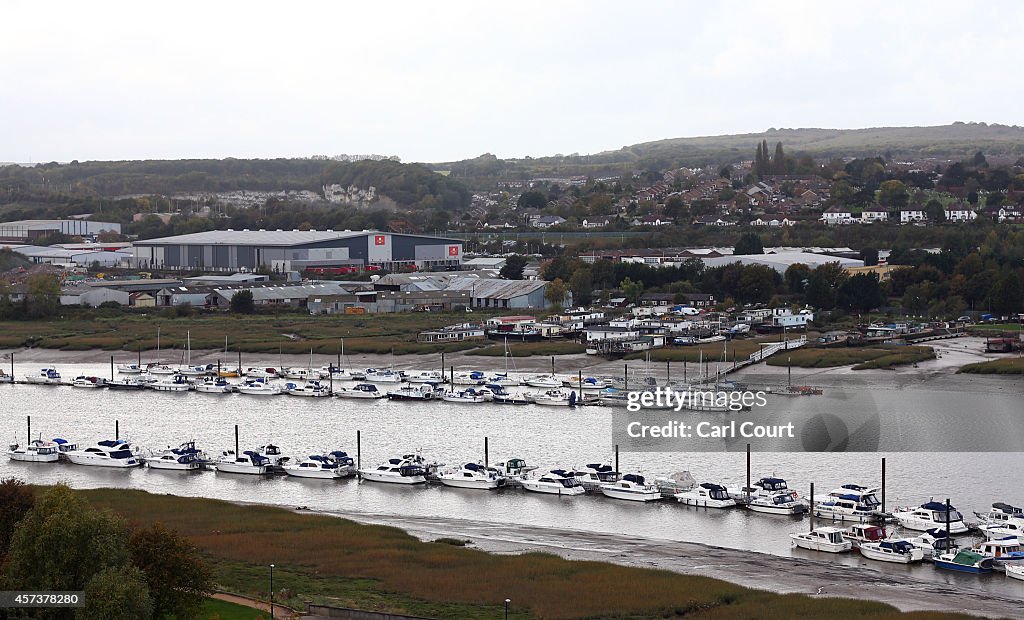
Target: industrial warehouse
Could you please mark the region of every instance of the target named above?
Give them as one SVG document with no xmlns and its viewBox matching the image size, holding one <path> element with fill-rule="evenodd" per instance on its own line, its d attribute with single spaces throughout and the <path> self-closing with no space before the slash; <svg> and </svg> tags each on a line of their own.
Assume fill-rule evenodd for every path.
<svg viewBox="0 0 1024 620">
<path fill-rule="evenodd" d="M 135 268 L 171 269 L 236 272 L 246 270 L 267 269 L 277 272 L 301 271 L 312 268 L 359 269 L 374 268 L 389 271 L 408 269 L 425 270 L 455 270 L 461 267 L 463 252 L 462 241 L 455 239 L 374 231 L 232 230 L 228 229 L 137 241 L 133 245 Z"/>
</svg>

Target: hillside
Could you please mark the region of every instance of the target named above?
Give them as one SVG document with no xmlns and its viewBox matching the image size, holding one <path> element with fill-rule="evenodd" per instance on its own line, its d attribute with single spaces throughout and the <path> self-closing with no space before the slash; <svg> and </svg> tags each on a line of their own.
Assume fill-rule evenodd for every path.
<svg viewBox="0 0 1024 620">
<path fill-rule="evenodd" d="M 955 123 L 947 126 L 919 127 L 890 127 L 847 130 L 835 129 L 773 129 L 758 133 L 668 139 L 625 146 L 620 149 L 592 154 L 500 160 L 489 153 L 470 160 L 433 164 L 434 169 L 451 171 L 451 176 L 465 180 L 471 187 L 485 186 L 499 180 L 520 180 L 543 176 L 616 176 L 638 169 L 660 170 L 683 166 L 692 167 L 727 164 L 752 159 L 756 143 L 766 139 L 771 144 L 782 141 L 790 155 L 807 154 L 817 158 L 877 156 L 912 160 L 928 158 L 963 159 L 980 150 L 990 157 L 1010 157 L 1015 159 L 1024 155 L 1024 127 L 979 123 Z"/>
</svg>

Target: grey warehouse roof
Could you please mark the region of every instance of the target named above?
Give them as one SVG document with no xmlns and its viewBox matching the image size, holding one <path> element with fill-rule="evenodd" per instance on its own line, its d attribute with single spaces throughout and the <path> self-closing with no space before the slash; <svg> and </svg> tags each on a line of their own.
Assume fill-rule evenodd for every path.
<svg viewBox="0 0 1024 620">
<path fill-rule="evenodd" d="M 275 230 L 216 230 L 169 237 L 136 241 L 133 245 L 140 246 L 165 245 L 241 245 L 264 246 L 292 246 L 358 237 L 376 234 L 396 234 L 370 230 L 357 231 Z M 461 243 L 461 240 L 445 239 L 447 241 Z"/>
</svg>

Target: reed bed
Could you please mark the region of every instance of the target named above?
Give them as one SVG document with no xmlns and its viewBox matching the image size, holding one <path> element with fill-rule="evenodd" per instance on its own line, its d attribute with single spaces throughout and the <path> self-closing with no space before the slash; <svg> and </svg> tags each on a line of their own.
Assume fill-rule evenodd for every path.
<svg viewBox="0 0 1024 620">
<path fill-rule="evenodd" d="M 957 373 L 978 374 L 1000 374 L 1005 375 L 1024 374 L 1024 358 L 1020 357 L 1014 357 L 969 364 L 958 369 Z"/>
<path fill-rule="evenodd" d="M 546 356 L 556 355 L 579 354 L 585 352 L 585 346 L 578 343 L 567 341 L 546 341 L 539 342 L 510 343 L 508 350 L 512 357 Z M 506 347 L 502 344 L 486 346 L 468 351 L 465 355 L 496 357 L 504 357 Z"/>
<path fill-rule="evenodd" d="M 899 365 L 911 364 L 935 358 L 933 347 L 923 346 L 878 345 L 870 347 L 825 348 L 803 348 L 779 354 L 768 359 L 766 363 L 773 366 L 784 366 L 791 365 L 802 368 L 826 368 L 853 365 L 853 370 L 878 369 L 887 369 Z"/>
<path fill-rule="evenodd" d="M 502 600 L 513 599 L 513 618 L 657 618 L 690 616 L 721 619 L 767 617 L 894 618 L 902 615 L 890 605 L 865 601 L 785 595 L 750 589 L 709 578 L 595 562 L 569 561 L 550 554 L 495 555 L 453 545 L 421 542 L 397 528 L 357 524 L 341 518 L 297 513 L 281 508 L 239 505 L 217 500 L 154 495 L 134 490 L 99 489 L 81 492 L 94 505 L 112 510 L 134 523 L 147 524 L 160 520 L 192 540 L 213 563 L 220 585 L 226 589 L 259 596 L 266 591 L 266 565 L 275 562 L 275 584 L 294 592 L 288 604 L 311 598 L 354 607 L 448 618 L 494 618 L 503 613 Z"/>
</svg>

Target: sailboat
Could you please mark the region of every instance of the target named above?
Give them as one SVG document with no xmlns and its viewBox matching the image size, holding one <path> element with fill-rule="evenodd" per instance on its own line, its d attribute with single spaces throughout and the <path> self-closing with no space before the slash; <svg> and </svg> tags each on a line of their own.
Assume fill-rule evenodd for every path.
<svg viewBox="0 0 1024 620">
<path fill-rule="evenodd" d="M 504 345 L 505 368 L 504 373 L 498 373 L 486 379 L 486 384 L 495 385 L 499 385 L 503 387 L 512 387 L 521 385 L 521 381 L 517 378 L 512 377 L 509 373 L 509 361 L 512 357 L 507 338 L 505 338 Z"/>
<path fill-rule="evenodd" d="M 210 368 L 206 366 L 192 366 L 191 361 L 190 331 L 187 331 L 186 340 L 185 365 L 179 367 L 179 374 L 191 377 L 197 377 L 206 375 Z"/>
</svg>

